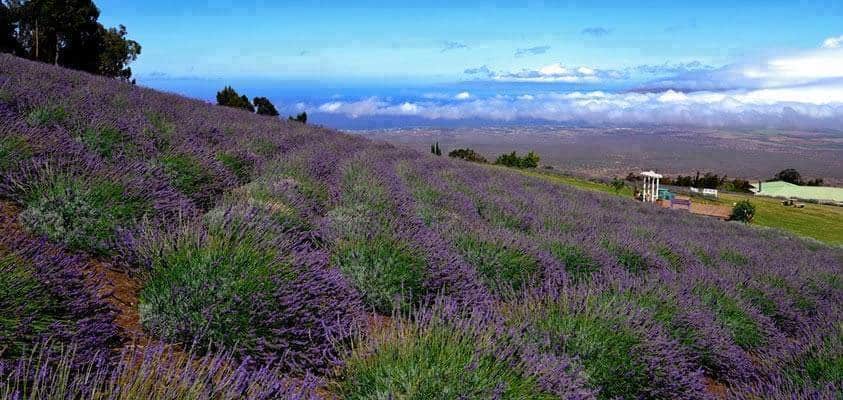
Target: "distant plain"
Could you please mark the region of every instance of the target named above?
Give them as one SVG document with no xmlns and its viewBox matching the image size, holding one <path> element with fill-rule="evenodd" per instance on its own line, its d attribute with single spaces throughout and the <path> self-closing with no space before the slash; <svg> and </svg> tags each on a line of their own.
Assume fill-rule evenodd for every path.
<svg viewBox="0 0 843 400">
<path fill-rule="evenodd" d="M 469 147 L 479 152 L 492 162 L 498 154 L 514 151 L 523 152 L 534 150 L 541 156 L 542 164 L 581 176 L 606 178 L 651 169 L 670 175 L 712 172 L 732 178 L 753 179 L 769 179 L 784 168 L 795 168 L 806 178 L 823 178 L 827 185 L 843 186 L 843 132 L 834 132 L 767 130 L 734 130 L 676 127 L 584 128 L 532 125 L 528 126 L 515 126 L 451 128 L 406 128 L 354 131 L 365 136 L 425 151 L 435 142 L 439 143 L 444 153 L 456 148 Z"/>
</svg>

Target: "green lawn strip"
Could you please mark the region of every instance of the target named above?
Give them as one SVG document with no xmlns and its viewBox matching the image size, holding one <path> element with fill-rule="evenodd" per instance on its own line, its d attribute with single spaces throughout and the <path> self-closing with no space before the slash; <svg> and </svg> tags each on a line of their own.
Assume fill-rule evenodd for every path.
<svg viewBox="0 0 843 400">
<path fill-rule="evenodd" d="M 785 207 L 781 205 L 781 200 L 747 194 L 722 193 L 718 199 L 705 199 L 694 197 L 692 201 L 710 204 L 716 204 L 730 206 L 741 200 L 749 200 L 756 208 L 756 214 L 752 224 L 762 226 L 781 229 L 790 233 L 815 239 L 831 245 L 843 245 L 843 207 L 806 203 L 804 208 Z M 568 185 L 587 190 L 607 193 L 631 199 L 633 190 L 627 187 L 617 193 L 610 185 L 549 172 L 526 170 L 507 169 L 507 171 L 514 171 L 529 176 L 541 178 L 555 183 Z"/>
</svg>

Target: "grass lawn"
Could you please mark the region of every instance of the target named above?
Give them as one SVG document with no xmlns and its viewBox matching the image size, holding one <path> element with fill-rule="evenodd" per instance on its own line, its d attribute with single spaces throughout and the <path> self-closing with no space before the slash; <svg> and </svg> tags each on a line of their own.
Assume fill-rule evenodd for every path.
<svg viewBox="0 0 843 400">
<path fill-rule="evenodd" d="M 776 228 L 798 235 L 812 238 L 831 245 L 843 246 L 843 207 L 805 203 L 805 208 L 783 207 L 779 199 L 739 194 L 722 194 L 718 200 L 701 199 L 694 196 L 693 200 L 713 204 L 731 205 L 740 200 L 750 200 L 756 208 L 756 214 L 753 225 Z M 626 187 L 617 193 L 610 185 L 590 181 L 580 178 L 562 175 L 556 172 L 537 170 L 517 170 L 525 175 L 543 178 L 555 183 L 564 184 L 587 190 L 599 191 L 624 197 L 632 198 L 632 188 Z"/>
</svg>

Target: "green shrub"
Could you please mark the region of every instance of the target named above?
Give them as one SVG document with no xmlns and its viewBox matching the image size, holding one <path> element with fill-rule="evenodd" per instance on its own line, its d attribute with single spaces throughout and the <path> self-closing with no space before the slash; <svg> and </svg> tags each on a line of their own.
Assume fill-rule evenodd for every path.
<svg viewBox="0 0 843 400">
<path fill-rule="evenodd" d="M 749 260 L 746 256 L 736 251 L 732 250 L 723 250 L 720 254 L 720 259 L 735 266 L 744 266 L 748 264 Z"/>
<path fill-rule="evenodd" d="M 62 175 L 49 175 L 27 187 L 22 195 L 25 208 L 20 217 L 23 224 L 32 231 L 45 236 L 51 240 L 64 243 L 72 249 L 86 251 L 98 254 L 108 254 L 112 248 L 117 228 L 131 225 L 150 209 L 150 204 L 144 200 L 129 194 L 121 184 L 103 179 L 82 180 L 77 177 Z"/>
<path fill-rule="evenodd" d="M 236 176 L 239 182 L 244 183 L 249 181 L 253 171 L 254 163 L 247 158 L 237 154 L 229 152 L 220 152 L 216 154 L 216 159 L 224 165 L 232 174 Z"/>
<path fill-rule="evenodd" d="M 273 221 L 286 228 L 297 229 L 304 231 L 311 230 L 311 226 L 309 221 L 301 216 L 294 208 L 289 205 L 290 201 L 285 193 L 273 192 L 270 188 L 272 184 L 260 179 L 228 192 L 227 192 L 224 198 L 224 204 L 231 205 L 241 204 L 259 208 L 265 211 Z"/>
<path fill-rule="evenodd" d="M 23 136 L 13 135 L 6 136 L 0 137 L 0 170 L 4 170 L 12 167 L 17 163 L 32 157 L 32 149 Z"/>
<path fill-rule="evenodd" d="M 273 279 L 282 275 L 293 280 L 293 271 L 278 256 L 273 242 L 266 237 L 266 232 L 257 232 L 241 221 L 225 224 L 216 220 L 209 220 L 207 236 L 201 237 L 198 228 L 186 228 L 172 237 L 162 237 L 150 246 L 161 250 L 151 251 L 151 271 L 139 296 L 139 310 L 142 324 L 153 334 L 169 341 L 190 343 L 197 339 L 202 346 L 219 345 L 250 349 L 258 345 L 249 339 L 271 336 L 273 332 L 255 332 L 267 328 L 250 320 L 250 309 L 257 302 L 269 302 L 276 289 Z"/>
<path fill-rule="evenodd" d="M 535 380 L 524 376 L 515 368 L 488 355 L 480 354 L 476 348 L 478 340 L 456 328 L 442 326 L 412 328 L 377 334 L 384 337 L 379 337 L 376 343 L 355 352 L 346 360 L 341 380 L 334 385 L 334 390 L 340 399 L 484 399 L 491 398 L 529 400 L 534 399 L 552 399 L 556 397 L 541 393 Z M 494 397 L 500 391 L 501 397 Z"/>
<path fill-rule="evenodd" d="M 595 388 L 600 388 L 598 398 L 603 399 L 626 398 L 639 398 L 645 393 L 650 384 L 647 365 L 636 357 L 640 340 L 638 336 L 619 322 L 588 311 L 576 312 L 555 308 L 543 316 L 542 320 L 535 322 L 539 332 L 548 334 L 555 339 L 552 346 L 569 355 L 578 357 L 585 371 L 589 384 Z"/>
<path fill-rule="evenodd" d="M 510 214 L 489 202 L 477 199 L 475 201 L 475 208 L 479 216 L 494 226 L 514 230 L 528 232 L 529 230 L 527 226 L 518 218 Z"/>
<path fill-rule="evenodd" d="M 715 258 L 710 255 L 703 249 L 699 247 L 694 247 L 692 251 L 695 256 L 699 259 L 702 264 L 708 267 L 713 266 L 715 262 Z"/>
<path fill-rule="evenodd" d="M 109 159 L 117 155 L 119 151 L 130 152 L 134 147 L 129 138 L 117 129 L 110 126 L 103 126 L 95 128 L 88 128 L 81 134 L 80 138 L 83 144 L 90 150 L 100 155 L 101 157 Z"/>
<path fill-rule="evenodd" d="M 358 205 L 363 206 L 373 213 L 380 214 L 388 211 L 391 207 L 386 190 L 379 182 L 372 172 L 363 165 L 359 163 L 348 165 L 345 170 L 342 177 L 342 201 L 344 205 Z"/>
<path fill-rule="evenodd" d="M 662 246 L 657 249 L 657 254 L 669 263 L 671 269 L 675 271 L 681 271 L 683 267 L 682 258 L 680 255 L 672 251 L 669 247 Z"/>
<path fill-rule="evenodd" d="M 736 300 L 728 296 L 724 290 L 718 287 L 709 285 L 699 285 L 694 290 L 704 304 L 712 310 L 718 320 L 730 333 L 735 343 L 739 346 L 747 350 L 755 348 L 765 343 L 766 340 L 758 324 L 741 308 Z"/>
<path fill-rule="evenodd" d="M 342 243 L 336 251 L 333 261 L 358 289 L 363 295 L 365 302 L 382 314 L 389 314 L 395 311 L 407 312 L 422 300 L 427 266 L 425 260 L 405 245 L 392 239 L 382 237 L 369 240 L 358 240 Z"/>
<path fill-rule="evenodd" d="M 682 345 L 686 347 L 699 357 L 696 361 L 702 366 L 712 370 L 717 368 L 711 348 L 705 344 L 700 342 L 701 337 L 701 333 L 686 323 L 676 320 L 680 310 L 674 299 L 668 298 L 664 298 L 654 293 L 629 292 L 625 293 L 628 299 L 652 313 L 654 320 L 658 322 L 667 329 L 672 338 Z"/>
<path fill-rule="evenodd" d="M 257 154 L 264 157 L 271 157 L 275 155 L 279 150 L 279 146 L 273 142 L 268 139 L 264 138 L 256 138 L 250 142 L 249 146 L 252 151 Z"/>
<path fill-rule="evenodd" d="M 152 128 L 145 128 L 144 133 L 152 140 L 159 151 L 163 151 L 170 148 L 172 144 L 173 137 L 175 130 L 175 125 L 166 119 L 166 118 L 163 114 L 156 112 L 148 112 L 146 116 Z"/>
<path fill-rule="evenodd" d="M 494 164 L 517 168 L 537 168 L 540 157 L 532 151 L 523 157 L 519 157 L 515 151 L 514 151 L 509 154 L 500 155 L 496 160 Z"/>
<path fill-rule="evenodd" d="M 449 157 L 456 158 L 472 162 L 483 163 L 489 162 L 481 155 L 473 150 L 469 148 L 464 149 L 458 149 L 451 151 L 448 155 Z"/>
<path fill-rule="evenodd" d="M 556 242 L 549 246 L 550 253 L 558 260 L 564 263 L 566 272 L 575 283 L 589 280 L 591 274 L 599 270 L 601 266 L 577 246 Z"/>
<path fill-rule="evenodd" d="M 745 223 L 749 223 L 753 220 L 756 210 L 753 204 L 747 200 L 744 200 L 737 202 L 732 211 L 730 216 L 730 220 L 740 221 Z"/>
<path fill-rule="evenodd" d="M 780 329 L 784 329 L 788 323 L 792 322 L 791 320 L 780 312 L 775 302 L 759 288 L 748 286 L 745 284 L 741 284 L 739 292 L 741 299 L 755 307 L 761 314 L 770 318 Z"/>
<path fill-rule="evenodd" d="M 540 271 L 540 266 L 537 260 L 519 249 L 511 248 L 495 243 L 477 240 L 469 236 L 463 236 L 455 241 L 455 245 L 465 259 L 477 269 L 485 285 L 496 293 L 509 288 L 516 290 L 526 286 L 533 278 L 537 277 Z"/>
<path fill-rule="evenodd" d="M 604 242 L 604 247 L 613 254 L 614 254 L 619 264 L 625 268 L 630 272 L 635 274 L 642 273 L 648 269 L 649 267 L 644 257 L 633 249 L 620 245 L 609 242 Z"/>
<path fill-rule="evenodd" d="M 24 355 L 39 335 L 51 332 L 51 324 L 68 317 L 62 315 L 60 305 L 57 300 L 50 295 L 48 291 L 33 275 L 33 266 L 15 255 L 6 253 L 0 247 L 0 354 L 5 357 L 10 358 Z"/>
<path fill-rule="evenodd" d="M 791 362 L 785 370 L 786 374 L 791 380 L 799 385 L 809 385 L 822 386 L 830 383 L 840 385 L 843 381 L 843 325 L 838 324 L 836 334 L 831 334 L 819 343 L 810 346 L 806 352 Z"/>
<path fill-rule="evenodd" d="M 67 113 L 63 106 L 57 105 L 47 105 L 34 108 L 27 116 L 27 122 L 32 126 L 48 126 L 62 123 L 67 117 Z"/>
<path fill-rule="evenodd" d="M 174 187 L 188 196 L 192 196 L 200 192 L 204 186 L 208 185 L 212 182 L 213 178 L 199 161 L 192 156 L 185 154 L 167 154 L 161 157 L 160 161 L 166 173 L 169 177 Z"/>
<path fill-rule="evenodd" d="M 788 296 L 797 308 L 804 312 L 811 313 L 815 312 L 817 306 L 815 301 L 801 292 L 783 278 L 776 276 L 770 276 L 769 279 L 770 284 L 774 287 L 785 290 Z"/>
</svg>

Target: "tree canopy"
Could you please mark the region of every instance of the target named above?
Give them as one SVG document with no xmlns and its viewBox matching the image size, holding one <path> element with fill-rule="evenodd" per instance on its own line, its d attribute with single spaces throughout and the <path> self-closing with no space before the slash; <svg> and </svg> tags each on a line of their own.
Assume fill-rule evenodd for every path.
<svg viewBox="0 0 843 400">
<path fill-rule="evenodd" d="M 217 103 L 218 105 L 236 108 L 240 108 L 251 112 L 255 111 L 254 107 L 245 95 L 239 95 L 231 86 L 227 86 L 221 91 L 217 92 L 216 97 Z"/>
<path fill-rule="evenodd" d="M 802 183 L 802 178 L 800 173 L 796 170 L 792 168 L 788 168 L 777 173 L 774 179 L 784 181 L 792 184 L 801 185 Z"/>
<path fill-rule="evenodd" d="M 276 116 L 280 114 L 270 100 L 265 97 L 254 97 L 253 103 L 256 108 L 256 111 L 258 115 Z"/>
<path fill-rule="evenodd" d="M 292 121 L 300 122 L 304 124 L 308 123 L 307 122 L 307 114 L 306 112 L 302 112 L 295 117 L 291 116 L 288 117 L 289 120 Z"/>
<path fill-rule="evenodd" d="M 18 56 L 102 75 L 128 80 L 132 73 L 128 65 L 137 59 L 141 52 L 140 44 L 127 38 L 126 26 L 121 25 L 117 28 L 107 28 L 98 22 L 100 11 L 92 0 L 5 0 L 0 7 L 0 51 L 13 53 Z"/>
<path fill-rule="evenodd" d="M 537 168 L 540 157 L 532 151 L 523 157 L 519 157 L 515 151 L 514 151 L 509 154 L 500 155 L 496 160 L 494 164 L 518 168 Z"/>
<path fill-rule="evenodd" d="M 740 221 L 745 223 L 749 223 L 753 220 L 756 210 L 753 204 L 747 200 L 743 200 L 736 203 L 731 213 L 730 219 L 736 221 Z"/>
<path fill-rule="evenodd" d="M 462 159 L 468 161 L 482 163 L 487 163 L 487 161 L 484 157 L 473 150 L 474 149 L 466 148 L 464 149 L 456 149 L 452 151 L 448 154 L 449 157 Z"/>
</svg>

